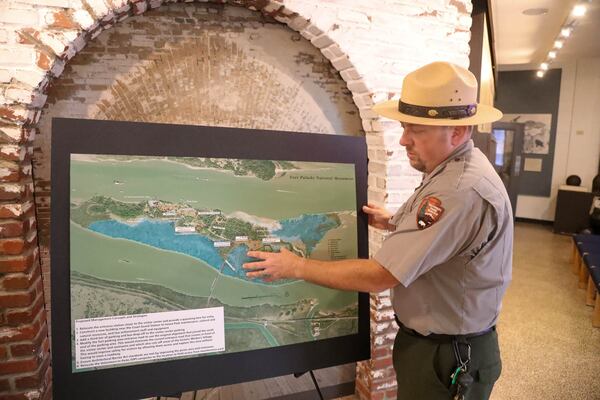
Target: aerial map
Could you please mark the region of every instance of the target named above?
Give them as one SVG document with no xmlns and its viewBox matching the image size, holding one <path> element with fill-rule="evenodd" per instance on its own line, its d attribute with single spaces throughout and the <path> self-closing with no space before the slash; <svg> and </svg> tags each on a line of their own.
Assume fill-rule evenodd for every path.
<svg viewBox="0 0 600 400">
<path fill-rule="evenodd" d="M 332 290 L 293 279 L 269 283 L 247 278 L 242 265 L 251 260 L 246 255 L 248 250 L 278 251 L 282 246 L 303 257 L 332 260 L 357 257 L 357 233 L 354 165 L 338 163 L 175 157 L 72 154 L 70 168 L 70 248 L 71 316 L 73 328 L 76 321 L 135 315 L 161 315 L 166 312 L 222 308 L 224 316 L 224 353 L 280 346 L 352 334 L 358 331 L 358 293 Z"/>
</svg>

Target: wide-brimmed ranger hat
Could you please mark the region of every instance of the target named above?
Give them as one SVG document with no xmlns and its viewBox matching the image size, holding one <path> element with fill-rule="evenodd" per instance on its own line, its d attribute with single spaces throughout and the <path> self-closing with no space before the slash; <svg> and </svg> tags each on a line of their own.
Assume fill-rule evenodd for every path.
<svg viewBox="0 0 600 400">
<path fill-rule="evenodd" d="M 435 62 L 424 66 L 408 74 L 404 78 L 400 100 L 391 100 L 376 104 L 373 108 L 375 112 L 384 117 L 408 123 L 426 125 L 449 126 L 475 125 L 497 121 L 502 117 L 502 112 L 494 107 L 477 103 L 478 84 L 474 75 L 466 69 L 454 64 L 446 62 Z"/>
</svg>

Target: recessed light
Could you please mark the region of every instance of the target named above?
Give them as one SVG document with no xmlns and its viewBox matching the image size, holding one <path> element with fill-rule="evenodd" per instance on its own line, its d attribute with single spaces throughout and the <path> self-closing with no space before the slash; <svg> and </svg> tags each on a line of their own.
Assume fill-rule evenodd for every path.
<svg viewBox="0 0 600 400">
<path fill-rule="evenodd" d="M 558 49 L 561 49 L 563 46 L 563 42 L 559 40 L 558 40 L 554 42 L 554 47 Z"/>
<path fill-rule="evenodd" d="M 586 6 L 581 4 L 574 6 L 572 13 L 573 16 L 578 17 L 584 16 L 587 10 Z"/>
<path fill-rule="evenodd" d="M 556 51 L 551 51 L 548 53 L 548 57 L 552 59 L 555 59 L 557 55 Z"/>
<path fill-rule="evenodd" d="M 530 8 L 523 11 L 521 12 L 525 15 L 531 16 L 535 16 L 544 15 L 548 13 L 548 8 Z"/>
<path fill-rule="evenodd" d="M 536 77 L 542 78 L 544 75 L 544 71 L 537 71 L 536 75 L 538 76 Z"/>
<path fill-rule="evenodd" d="M 540 67 L 541 69 L 545 71 L 546 69 L 547 71 L 549 67 L 548 63 L 545 63 L 545 62 L 541 64 Z"/>
<path fill-rule="evenodd" d="M 565 38 L 569 37 L 571 33 L 571 29 L 569 28 L 563 28 L 561 31 L 561 36 L 565 37 Z"/>
</svg>

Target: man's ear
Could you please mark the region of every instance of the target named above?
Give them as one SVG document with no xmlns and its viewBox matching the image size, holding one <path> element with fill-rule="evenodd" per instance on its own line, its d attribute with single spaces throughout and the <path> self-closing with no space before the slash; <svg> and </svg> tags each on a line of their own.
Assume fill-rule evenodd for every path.
<svg viewBox="0 0 600 400">
<path fill-rule="evenodd" d="M 451 129 L 451 143 L 453 146 L 457 146 L 463 143 L 466 139 L 470 131 L 470 127 L 466 126 L 452 126 Z"/>
</svg>

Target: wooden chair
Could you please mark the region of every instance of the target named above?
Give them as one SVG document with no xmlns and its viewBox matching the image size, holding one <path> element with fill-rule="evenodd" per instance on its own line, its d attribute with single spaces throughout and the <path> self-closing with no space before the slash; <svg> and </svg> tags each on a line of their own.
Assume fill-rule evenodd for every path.
<svg viewBox="0 0 600 400">
<path fill-rule="evenodd" d="M 586 304 L 595 306 L 592 316 L 592 326 L 600 328 L 600 296 L 599 292 L 600 288 L 600 253 L 593 253 L 591 254 L 586 254 L 583 258 L 583 266 L 587 272 L 587 281 Z M 580 274 L 580 279 L 584 275 Z"/>
<path fill-rule="evenodd" d="M 588 281 L 586 295 L 586 305 L 594 307 L 596 298 L 597 296 L 597 292 L 596 287 L 591 276 L 588 276 Z"/>
<path fill-rule="evenodd" d="M 598 328 L 600 328 L 600 295 L 596 295 L 594 310 L 592 316 L 592 326 Z"/>
</svg>

